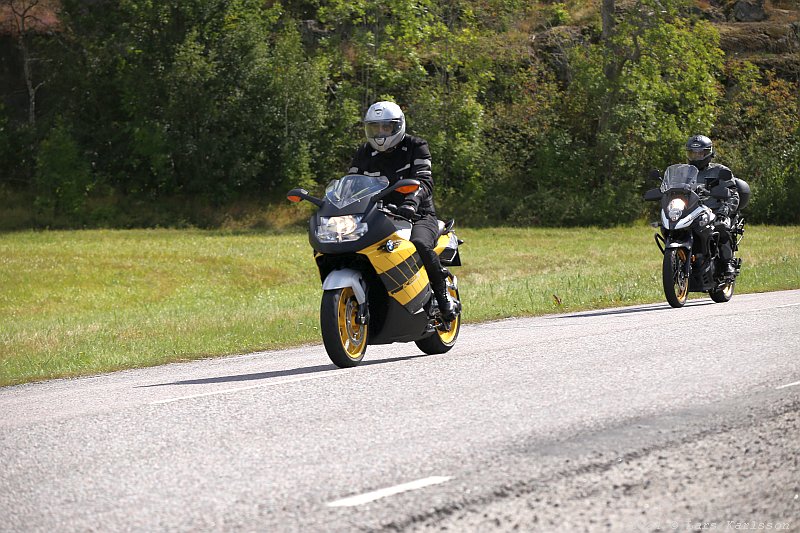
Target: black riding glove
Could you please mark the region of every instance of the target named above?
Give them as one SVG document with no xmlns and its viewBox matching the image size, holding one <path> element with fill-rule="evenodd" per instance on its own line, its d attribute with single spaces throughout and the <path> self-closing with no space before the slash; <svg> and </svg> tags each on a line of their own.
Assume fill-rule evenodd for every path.
<svg viewBox="0 0 800 533">
<path fill-rule="evenodd" d="M 405 203 L 397 208 L 397 214 L 403 217 L 408 219 L 412 219 L 416 214 L 416 208 L 413 204 Z"/>
</svg>

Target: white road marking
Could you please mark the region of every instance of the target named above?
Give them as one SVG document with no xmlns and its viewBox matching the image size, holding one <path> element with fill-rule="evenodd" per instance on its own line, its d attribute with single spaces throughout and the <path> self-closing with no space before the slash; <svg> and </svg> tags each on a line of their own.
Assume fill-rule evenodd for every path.
<svg viewBox="0 0 800 533">
<path fill-rule="evenodd" d="M 453 477 L 436 476 L 420 479 L 415 481 L 386 488 L 375 491 L 338 500 L 328 503 L 327 506 L 332 507 L 344 507 L 355 506 L 367 503 L 389 496 L 408 491 L 420 489 L 431 485 L 440 484 L 449 481 Z"/>
<path fill-rule="evenodd" d="M 786 388 L 795 386 L 800 385 L 800 381 L 795 382 L 791 383 L 776 387 L 776 390 L 778 390 Z"/>
<path fill-rule="evenodd" d="M 165 404 L 183 400 L 205 397 L 210 396 L 230 393 L 284 384 L 316 379 L 331 377 L 335 375 L 340 375 L 341 371 L 311 376 L 305 376 L 269 382 L 251 386 L 225 389 L 203 393 L 172 398 L 150 402 L 150 405 L 154 405 Z"/>
</svg>

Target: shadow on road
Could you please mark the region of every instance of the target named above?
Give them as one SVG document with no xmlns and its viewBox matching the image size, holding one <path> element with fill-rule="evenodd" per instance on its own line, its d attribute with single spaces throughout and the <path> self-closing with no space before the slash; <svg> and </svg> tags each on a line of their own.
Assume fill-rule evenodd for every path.
<svg viewBox="0 0 800 533">
<path fill-rule="evenodd" d="M 673 310 L 667 303 L 655 306 L 637 307 L 621 309 L 590 312 L 547 317 L 549 319 L 559 320 L 563 319 L 592 317 L 613 315 L 630 314 L 656 311 Z M 693 307 L 709 305 L 714 305 L 714 301 L 697 300 L 687 302 L 685 307 Z"/>
<path fill-rule="evenodd" d="M 146 385 L 142 385 L 135 388 L 146 388 L 177 385 L 194 385 L 233 382 L 237 382 L 263 380 L 274 378 L 320 373 L 325 372 L 336 372 L 342 370 L 331 364 L 298 368 L 256 373 L 225 376 L 220 376 Z M 392 363 L 415 359 L 421 357 L 426 357 L 425 354 L 414 355 L 384 359 L 364 361 L 358 366 L 362 367 L 380 364 Z"/>
</svg>

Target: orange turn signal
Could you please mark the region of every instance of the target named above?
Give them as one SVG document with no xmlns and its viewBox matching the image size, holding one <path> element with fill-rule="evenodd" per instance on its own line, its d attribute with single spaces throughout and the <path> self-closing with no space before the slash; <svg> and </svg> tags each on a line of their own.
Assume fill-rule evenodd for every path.
<svg viewBox="0 0 800 533">
<path fill-rule="evenodd" d="M 289 195 L 291 196 L 287 196 L 287 199 L 292 202 L 299 202 L 303 199 L 299 196 L 293 195 Z"/>
<path fill-rule="evenodd" d="M 416 191 L 419 189 L 419 185 L 405 185 L 407 186 L 402 186 L 397 188 L 396 191 L 402 194 L 408 194 Z"/>
</svg>

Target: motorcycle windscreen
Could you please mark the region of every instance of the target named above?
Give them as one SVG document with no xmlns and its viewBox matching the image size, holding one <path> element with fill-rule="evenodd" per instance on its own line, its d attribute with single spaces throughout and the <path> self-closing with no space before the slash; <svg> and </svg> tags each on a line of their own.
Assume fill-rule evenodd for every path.
<svg viewBox="0 0 800 533">
<path fill-rule="evenodd" d="M 395 233 L 389 239 L 394 245 L 392 251 L 388 251 L 385 246 L 375 247 L 374 245 L 358 252 L 368 257 L 390 296 L 413 314 L 419 311 L 429 299 L 431 294 L 428 276 L 414 245 L 410 242 L 402 239 Z"/>
<path fill-rule="evenodd" d="M 686 164 L 670 165 L 666 170 L 660 188 L 662 193 L 674 188 L 683 188 L 688 185 L 693 187 L 697 183 L 697 179 L 699 171 L 695 166 Z"/>
<path fill-rule="evenodd" d="M 329 183 L 326 189 L 325 198 L 328 202 L 341 209 L 355 202 L 378 193 L 387 187 L 389 183 L 388 178 L 381 176 L 369 176 L 357 174 L 350 174 Z"/>
</svg>

